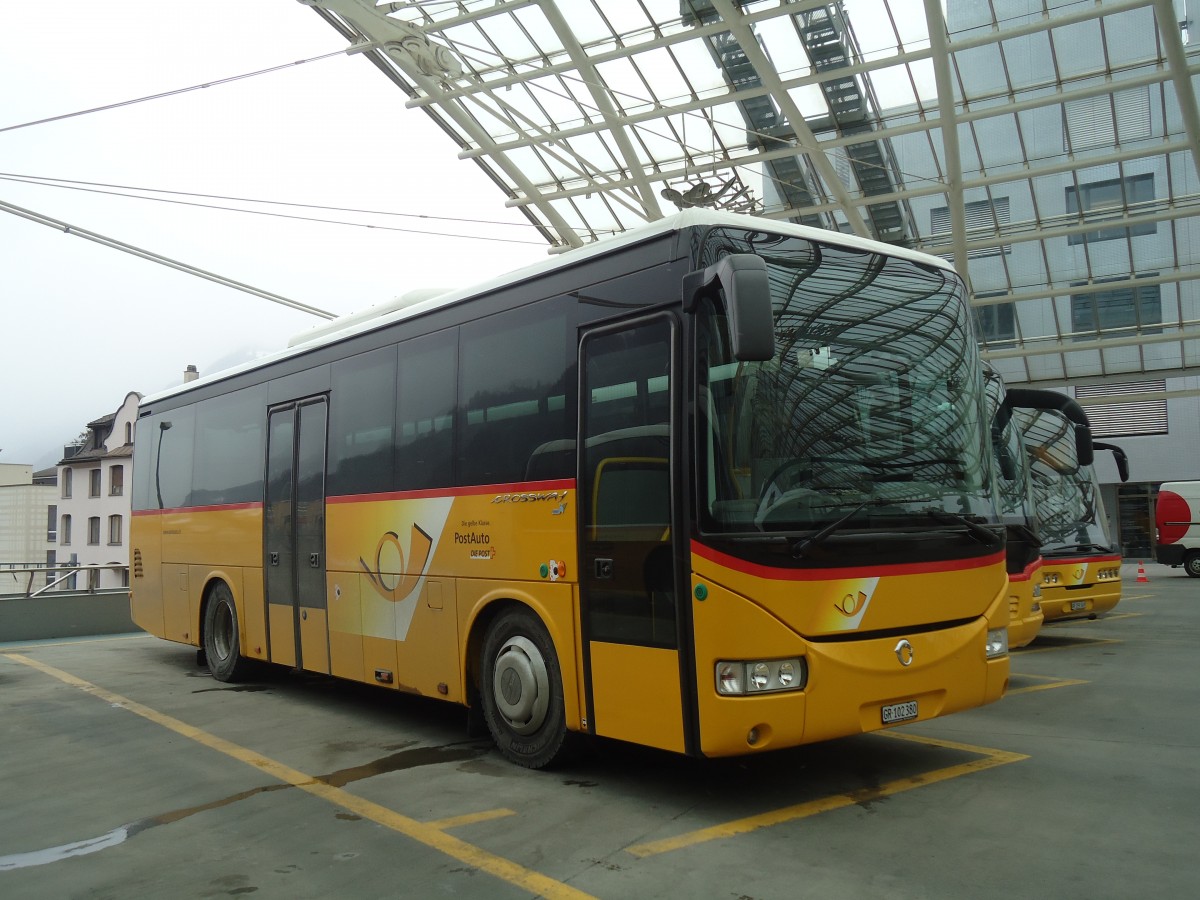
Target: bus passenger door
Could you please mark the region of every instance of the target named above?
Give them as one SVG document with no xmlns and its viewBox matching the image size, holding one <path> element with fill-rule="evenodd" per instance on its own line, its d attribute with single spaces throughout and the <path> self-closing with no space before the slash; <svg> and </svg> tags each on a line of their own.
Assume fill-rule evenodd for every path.
<svg viewBox="0 0 1200 900">
<path fill-rule="evenodd" d="M 328 674 L 329 664 L 324 544 L 327 401 L 321 397 L 272 408 L 268 414 L 267 474 L 264 546 L 265 584 L 271 661 Z"/>
<path fill-rule="evenodd" d="M 672 315 L 661 312 L 615 326 L 600 326 L 584 331 L 580 352 L 580 434 L 577 442 L 580 552 L 580 593 L 588 727 L 596 734 L 677 751 L 686 750 L 677 611 L 679 596 L 675 559 L 686 558 L 676 496 L 680 469 L 673 450 L 677 420 L 678 324 Z"/>
</svg>

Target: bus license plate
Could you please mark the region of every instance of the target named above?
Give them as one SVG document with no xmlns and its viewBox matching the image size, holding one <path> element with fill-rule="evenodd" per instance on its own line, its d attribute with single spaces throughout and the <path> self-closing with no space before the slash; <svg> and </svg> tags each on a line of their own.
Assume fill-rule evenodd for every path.
<svg viewBox="0 0 1200 900">
<path fill-rule="evenodd" d="M 916 700 L 889 705 L 881 707 L 882 723 L 886 725 L 918 718 L 918 705 Z"/>
<path fill-rule="evenodd" d="M 1085 610 L 1087 607 L 1087 601 L 1072 601 L 1070 604 L 1070 611 L 1076 611 Z"/>
</svg>

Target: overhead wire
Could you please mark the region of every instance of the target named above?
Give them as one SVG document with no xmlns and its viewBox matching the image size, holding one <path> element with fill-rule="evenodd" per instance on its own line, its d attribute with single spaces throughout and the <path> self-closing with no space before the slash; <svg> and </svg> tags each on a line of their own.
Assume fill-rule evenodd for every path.
<svg viewBox="0 0 1200 900">
<path fill-rule="evenodd" d="M 432 236 L 542 246 L 545 242 L 495 236 L 449 233 L 429 230 L 305 216 L 265 210 L 249 209 L 131 193 L 125 191 L 157 192 L 158 189 L 117 186 L 123 190 L 104 190 L 99 187 L 87 187 L 88 182 L 69 182 L 63 179 L 42 179 L 36 176 L 23 176 L 0 172 L 0 180 L 26 184 L 158 202 L 176 205 L 292 220 Z M 226 199 L 257 203 L 281 203 L 277 201 L 257 200 L 167 191 L 176 194 L 201 197 L 210 196 L 215 199 Z M 410 214 L 342 209 L 347 211 L 373 215 L 406 215 Z M 284 203 L 284 205 L 333 210 L 340 208 L 299 204 Z M 464 219 L 458 220 L 448 219 L 452 221 L 479 221 Z"/>
<path fill-rule="evenodd" d="M 46 124 L 67 119 L 120 108 L 177 95 L 254 77 L 309 63 L 343 55 L 348 51 L 344 49 L 330 53 L 274 66 L 264 69 L 223 78 L 212 81 L 144 96 L 86 109 L 17 124 L 0 127 L 0 133 Z"/>
</svg>

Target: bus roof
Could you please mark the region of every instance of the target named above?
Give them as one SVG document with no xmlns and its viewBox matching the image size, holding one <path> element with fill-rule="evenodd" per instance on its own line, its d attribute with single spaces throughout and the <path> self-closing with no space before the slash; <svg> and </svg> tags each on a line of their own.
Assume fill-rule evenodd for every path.
<svg viewBox="0 0 1200 900">
<path fill-rule="evenodd" d="M 663 235 L 694 227 L 724 226 L 764 230 L 846 248 L 880 253 L 951 271 L 954 267 L 944 259 L 921 252 L 852 235 L 754 216 L 694 208 L 563 253 L 464 288 L 446 289 L 419 289 L 407 292 L 392 300 L 330 320 L 293 336 L 283 350 L 146 396 L 141 403 L 145 405 L 304 353 L 309 350 L 520 282 Z"/>
</svg>

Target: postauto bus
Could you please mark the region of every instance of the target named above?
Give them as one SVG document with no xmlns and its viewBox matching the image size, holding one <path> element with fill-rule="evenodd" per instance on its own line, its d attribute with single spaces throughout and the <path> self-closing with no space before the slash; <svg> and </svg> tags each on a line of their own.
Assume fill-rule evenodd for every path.
<svg viewBox="0 0 1200 900">
<path fill-rule="evenodd" d="M 997 373 L 987 368 L 985 372 L 988 407 L 991 418 L 993 452 L 996 458 L 997 495 L 1002 520 L 1007 533 L 1006 564 L 1008 579 L 1008 637 L 1010 650 L 1026 646 L 1036 638 L 1044 619 L 1041 609 L 1041 539 L 1038 534 L 1029 464 L 1003 381 Z"/>
<path fill-rule="evenodd" d="M 1074 400 L 1056 392 L 1012 389 L 1007 393 L 1023 432 L 1030 466 L 1043 559 L 1041 605 L 1045 621 L 1084 617 L 1094 618 L 1115 608 L 1121 597 L 1121 550 L 1112 539 L 1094 464 L 1095 450 L 1112 452 L 1122 482 L 1130 477 L 1126 454 L 1115 445 L 1093 441 L 1085 412 Z"/>
<path fill-rule="evenodd" d="M 823 231 L 707 211 L 690 211 L 481 285 L 322 327 L 268 358 L 143 399 L 139 413 L 132 546 L 132 613 L 139 626 L 169 640 L 200 646 L 217 679 L 242 679 L 252 663 L 271 662 L 463 704 L 508 758 L 529 768 L 550 764 L 572 733 L 606 736 L 697 756 L 744 754 L 843 736 L 973 708 L 1000 698 L 1008 681 L 1005 533 L 997 514 L 982 374 L 960 279 L 938 258 Z"/>
</svg>

